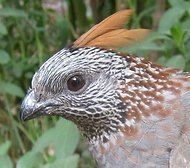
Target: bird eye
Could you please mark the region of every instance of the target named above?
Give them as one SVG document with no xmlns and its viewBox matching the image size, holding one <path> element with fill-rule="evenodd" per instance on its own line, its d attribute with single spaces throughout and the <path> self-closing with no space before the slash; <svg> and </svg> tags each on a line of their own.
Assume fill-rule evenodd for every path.
<svg viewBox="0 0 190 168">
<path fill-rule="evenodd" d="M 70 77 L 67 82 L 67 86 L 70 91 L 77 91 L 81 89 L 85 84 L 85 80 L 84 79 L 81 75 L 76 75 L 71 77 Z"/>
</svg>

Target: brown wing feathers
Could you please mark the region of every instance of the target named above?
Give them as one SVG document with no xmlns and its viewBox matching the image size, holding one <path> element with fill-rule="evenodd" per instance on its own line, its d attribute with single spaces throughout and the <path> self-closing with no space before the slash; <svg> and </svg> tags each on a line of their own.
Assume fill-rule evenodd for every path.
<svg viewBox="0 0 190 168">
<path fill-rule="evenodd" d="M 94 46 L 108 48 L 116 48 L 126 46 L 132 43 L 133 42 L 138 41 L 145 37 L 148 34 L 149 30 L 145 29 L 136 29 L 128 30 L 124 28 L 125 25 L 128 21 L 132 13 L 132 10 L 122 10 L 110 16 L 98 24 L 93 27 L 87 32 L 77 39 L 73 44 L 79 47 L 84 46 Z"/>
</svg>

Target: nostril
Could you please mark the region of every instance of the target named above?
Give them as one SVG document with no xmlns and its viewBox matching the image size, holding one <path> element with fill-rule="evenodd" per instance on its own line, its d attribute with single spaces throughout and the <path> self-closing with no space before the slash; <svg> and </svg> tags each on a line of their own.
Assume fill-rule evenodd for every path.
<svg viewBox="0 0 190 168">
<path fill-rule="evenodd" d="M 42 98 L 42 94 L 40 92 L 40 94 L 36 96 L 36 101 L 39 102 L 40 102 Z"/>
</svg>

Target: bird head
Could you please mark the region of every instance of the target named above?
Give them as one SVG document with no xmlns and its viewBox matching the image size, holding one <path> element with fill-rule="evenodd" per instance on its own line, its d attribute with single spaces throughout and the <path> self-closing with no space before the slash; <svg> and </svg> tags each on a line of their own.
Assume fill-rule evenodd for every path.
<svg viewBox="0 0 190 168">
<path fill-rule="evenodd" d="M 74 122 L 89 140 L 100 138 L 104 133 L 116 132 L 126 119 L 126 103 L 122 98 L 121 94 L 122 90 L 121 85 L 126 82 L 126 79 L 132 79 L 132 72 L 130 69 L 126 74 L 126 68 L 131 65 L 131 61 L 129 57 L 124 57 L 109 49 L 119 47 L 140 39 L 148 33 L 148 30 L 144 29 L 127 30 L 122 28 L 128 19 L 132 11 L 130 10 L 123 10 L 111 16 L 95 26 L 73 43 L 73 45 L 65 48 L 58 52 L 44 63 L 34 75 L 32 81 L 31 86 L 21 106 L 21 119 L 26 120 L 45 115 L 52 115 L 61 116 Z"/>
<path fill-rule="evenodd" d="M 111 124 L 117 124 L 112 122 L 111 119 L 116 117 L 116 112 L 121 105 L 121 101 L 119 101 L 117 92 L 118 88 L 118 79 L 121 72 L 120 67 L 122 60 L 117 55 L 110 51 L 100 49 L 91 47 L 91 48 L 84 47 L 82 48 L 77 48 L 63 49 L 48 60 L 43 64 L 33 77 L 31 87 L 22 104 L 22 111 L 21 118 L 24 120 L 43 115 L 58 115 L 71 120 L 77 124 L 85 133 L 89 134 L 93 130 L 101 129 L 98 127 L 104 127 L 111 128 Z"/>
</svg>

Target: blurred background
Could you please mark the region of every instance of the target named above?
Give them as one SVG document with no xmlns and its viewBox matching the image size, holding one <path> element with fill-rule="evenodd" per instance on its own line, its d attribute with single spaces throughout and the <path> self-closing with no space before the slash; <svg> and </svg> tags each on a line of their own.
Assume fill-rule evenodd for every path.
<svg viewBox="0 0 190 168">
<path fill-rule="evenodd" d="M 79 133 L 75 125 L 63 119 L 52 117 L 46 117 L 23 123 L 19 120 L 19 111 L 21 102 L 30 84 L 31 79 L 34 73 L 43 62 L 62 48 L 69 44 L 95 24 L 99 22 L 104 18 L 119 10 L 129 8 L 134 9 L 134 14 L 127 27 L 130 28 L 148 28 L 154 31 L 145 41 L 126 48 L 121 49 L 122 52 L 135 54 L 168 67 L 178 68 L 186 71 L 190 71 L 190 1 L 186 0 L 42 0 L 0 0 L 0 168 L 78 168 L 91 168 L 95 167 L 87 148 L 84 140 Z"/>
</svg>

